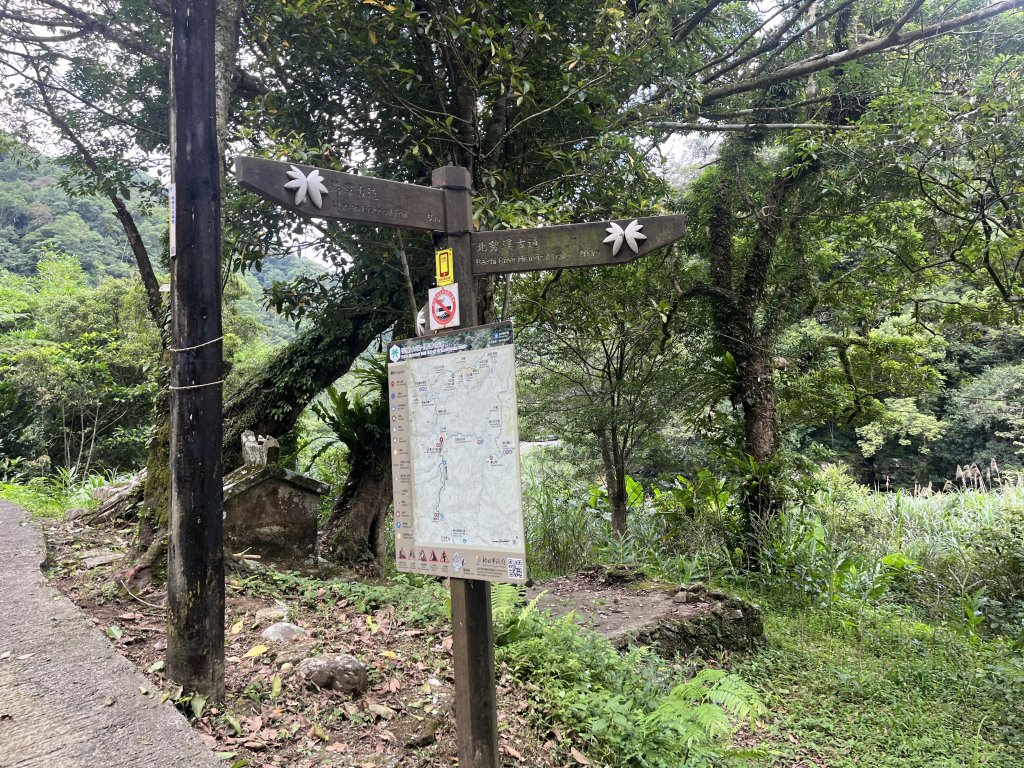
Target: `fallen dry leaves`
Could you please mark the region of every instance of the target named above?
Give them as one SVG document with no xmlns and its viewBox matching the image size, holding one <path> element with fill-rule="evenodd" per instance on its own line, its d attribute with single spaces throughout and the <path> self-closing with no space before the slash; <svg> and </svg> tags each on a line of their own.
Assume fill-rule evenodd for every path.
<svg viewBox="0 0 1024 768">
<path fill-rule="evenodd" d="M 363 615 L 349 600 L 323 588 L 315 591 L 316 599 L 307 603 L 294 594 L 255 594 L 237 586 L 228 592 L 225 648 L 227 701 L 220 707 L 207 706 L 192 724 L 208 747 L 225 757 L 225 768 L 431 768 L 457 765 L 453 709 L 452 638 L 449 626 L 411 626 L 388 604 Z M 48 534 L 56 563 L 67 561 L 70 567 L 58 568 L 53 582 L 90 615 L 101 629 L 116 624 L 123 632 L 114 647 L 148 673 L 156 695 L 169 688 L 160 662 L 166 647 L 163 608 L 165 595 L 158 589 L 135 591 L 134 597 L 101 589 L 103 573 L 112 574 L 114 566 L 102 566 L 87 572 L 77 566 L 76 548 L 122 548 L 131 533 L 71 526 L 52 528 Z M 560 733 L 554 733 L 554 743 L 534 730 L 527 719 L 532 706 L 530 693 L 504 676 L 497 687 L 503 752 L 507 765 L 525 765 L 531 768 L 564 768 L 572 763 Z M 350 654 L 361 660 L 369 668 L 370 690 L 355 699 L 332 691 L 307 690 L 293 675 L 295 664 L 313 653 Z M 262 640 L 255 612 L 283 599 L 291 611 L 289 619 L 309 631 L 311 639 L 282 647 Z M 426 721 L 437 721 L 436 734 L 414 741 Z M 406 742 L 427 744 L 407 748 Z"/>
</svg>

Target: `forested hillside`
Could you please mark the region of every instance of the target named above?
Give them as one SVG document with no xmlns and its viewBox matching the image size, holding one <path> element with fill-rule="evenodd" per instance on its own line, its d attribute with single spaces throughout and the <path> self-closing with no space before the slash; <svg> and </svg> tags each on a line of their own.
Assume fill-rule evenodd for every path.
<svg viewBox="0 0 1024 768">
<path fill-rule="evenodd" d="M 66 170 L 26 147 L 0 143 L 0 267 L 19 274 L 32 274 L 43 250 L 49 249 L 75 255 L 89 276 L 128 277 L 136 274 L 135 262 L 127 246 L 126 237 L 107 200 L 97 196 L 72 196 L 62 184 Z M 161 252 L 161 243 L 166 240 L 166 215 L 162 210 L 145 217 L 139 216 L 139 229 L 149 248 L 155 253 Z"/>
<path fill-rule="evenodd" d="M 107 199 L 68 190 L 67 170 L 27 147 L 7 139 L 0 154 L 0 461 L 33 474 L 60 470 L 73 473 L 128 470 L 144 462 L 152 418 L 152 408 L 162 365 L 158 330 L 148 314 L 137 268 L 124 232 Z M 264 307 L 264 289 L 302 277 L 316 276 L 323 269 L 307 259 L 286 255 L 267 262 L 262 271 L 230 276 L 227 287 L 226 338 L 229 361 L 241 371 L 265 358 L 277 346 L 295 337 L 295 324 Z M 166 246 L 167 217 L 163 207 L 131 208 L 149 252 L 162 255 Z"/>
</svg>

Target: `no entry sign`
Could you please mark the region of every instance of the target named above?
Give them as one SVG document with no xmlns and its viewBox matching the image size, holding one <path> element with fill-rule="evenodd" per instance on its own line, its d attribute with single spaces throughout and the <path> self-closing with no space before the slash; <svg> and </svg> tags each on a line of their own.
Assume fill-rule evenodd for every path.
<svg viewBox="0 0 1024 768">
<path fill-rule="evenodd" d="M 460 318 L 458 294 L 458 284 L 454 284 L 430 289 L 428 300 L 430 330 L 440 330 L 457 327 L 460 323 Z"/>
</svg>

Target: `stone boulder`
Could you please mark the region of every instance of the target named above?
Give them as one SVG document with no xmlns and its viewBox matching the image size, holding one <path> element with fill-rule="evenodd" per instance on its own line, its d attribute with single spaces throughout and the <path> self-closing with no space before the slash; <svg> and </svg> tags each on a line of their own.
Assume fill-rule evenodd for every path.
<svg viewBox="0 0 1024 768">
<path fill-rule="evenodd" d="M 764 633 L 759 607 L 720 591 L 707 589 L 703 583 L 696 582 L 678 587 L 642 580 L 642 574 L 634 570 L 590 568 L 574 575 L 535 584 L 526 594 L 526 600 L 537 599 L 539 610 L 557 617 L 572 614 L 577 622 L 602 634 L 618 649 L 634 644 L 652 646 L 668 658 L 680 654 L 750 650 L 760 642 Z"/>
<path fill-rule="evenodd" d="M 268 621 L 272 623 L 280 621 L 284 621 L 287 617 L 287 610 L 285 606 L 276 605 L 262 608 L 256 611 L 255 620 L 258 625 Z"/>
<path fill-rule="evenodd" d="M 309 633 L 304 629 L 294 624 L 286 622 L 276 622 L 262 631 L 261 637 L 265 640 L 279 644 L 286 644 L 310 638 Z"/>
<path fill-rule="evenodd" d="M 711 599 L 692 603 L 695 610 L 685 614 L 667 614 L 661 619 L 637 627 L 614 638 L 613 643 L 618 647 L 624 647 L 628 644 L 648 645 L 657 648 L 660 654 L 670 658 L 677 653 L 686 654 L 697 652 L 712 653 L 720 651 L 750 651 L 762 640 L 764 632 L 760 608 L 737 597 L 724 595 L 721 600 L 710 596 L 723 593 L 707 593 Z"/>
<path fill-rule="evenodd" d="M 354 657 L 342 655 L 324 655 L 306 658 L 296 666 L 295 674 L 311 688 L 333 690 L 357 696 L 365 692 L 369 686 L 367 667 Z"/>
</svg>

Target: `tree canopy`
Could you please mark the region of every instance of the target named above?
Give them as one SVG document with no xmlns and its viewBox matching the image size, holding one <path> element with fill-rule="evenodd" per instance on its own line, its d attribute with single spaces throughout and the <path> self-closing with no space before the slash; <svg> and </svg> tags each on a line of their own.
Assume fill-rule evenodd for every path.
<svg viewBox="0 0 1024 768">
<path fill-rule="evenodd" d="M 543 319 L 554 330 L 623 316 L 621 301 L 672 313 L 673 323 L 653 322 L 670 341 L 651 354 L 685 360 L 673 345 L 703 317 L 699 373 L 721 400 L 706 409 L 755 466 L 771 463 L 788 437 L 839 424 L 875 455 L 882 443 L 935 435 L 926 417 L 942 414 L 936 392 L 947 364 L 939 336 L 1007 313 L 1019 294 L 1016 194 L 1019 7 L 1024 0 L 960 3 L 797 0 L 767 7 L 722 2 L 594 0 L 579 3 L 418 0 L 233 2 L 220 6 L 218 100 L 225 168 L 236 151 L 422 183 L 439 164 L 459 163 L 472 171 L 477 225 L 494 229 L 684 209 L 691 217 L 685 245 L 663 260 L 658 279 L 642 281 L 630 296 L 619 296 L 598 272 L 523 280 L 512 296 L 532 302 L 560 280 L 572 295 Z M 73 7 L 57 0 L 20 0 L 0 8 L 3 94 L 15 106 L 3 127 L 36 143 L 58 137 L 71 190 L 104 194 L 121 224 L 158 324 L 164 307 L 155 280 L 156 255 L 138 223 L 161 201 L 159 178 L 167 149 L 167 8 L 162 2 L 119 2 Z M 309 401 L 341 375 L 361 352 L 408 314 L 408 293 L 422 294 L 430 275 L 429 241 L 383 230 L 299 220 L 231 186 L 225 211 L 225 270 L 259 270 L 271 255 L 313 249 L 335 268 L 276 286 L 268 300 L 299 323 L 298 337 L 243 383 L 226 408 L 229 440 L 245 427 L 276 435 L 288 431 Z M 667 188 L 661 155 L 667 138 L 698 132 L 727 134 L 709 167 L 680 195 Z M 505 289 L 485 279 L 480 286 L 485 318 L 495 317 Z M 59 243 L 76 231 L 78 220 L 57 218 L 48 237 Z M 766 483 L 749 502 L 756 517 L 773 509 Z M 590 307 L 573 299 L 598 294 L 610 301 Z M 516 319 L 541 317 L 527 306 L 513 305 Z"/>
</svg>

